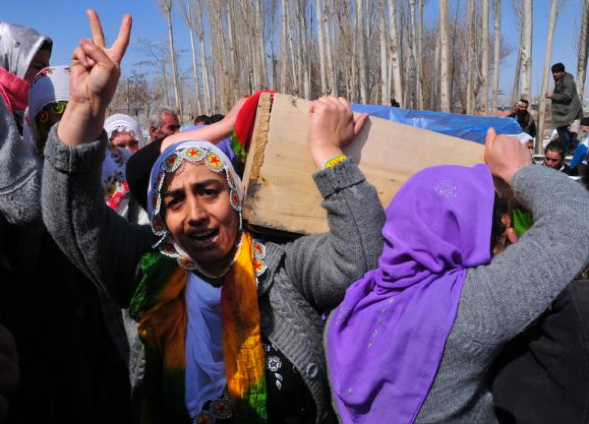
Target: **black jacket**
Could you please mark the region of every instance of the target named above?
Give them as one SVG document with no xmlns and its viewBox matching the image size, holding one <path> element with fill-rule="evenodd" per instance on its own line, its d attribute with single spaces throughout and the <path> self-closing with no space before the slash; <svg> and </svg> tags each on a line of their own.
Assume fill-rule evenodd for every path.
<svg viewBox="0 0 589 424">
<path fill-rule="evenodd" d="M 498 419 L 501 423 L 566 424 L 589 423 L 589 280 L 579 280 L 571 283 L 559 296 L 548 311 L 530 328 L 507 347 L 496 362 L 495 377 L 491 384 Z"/>
</svg>

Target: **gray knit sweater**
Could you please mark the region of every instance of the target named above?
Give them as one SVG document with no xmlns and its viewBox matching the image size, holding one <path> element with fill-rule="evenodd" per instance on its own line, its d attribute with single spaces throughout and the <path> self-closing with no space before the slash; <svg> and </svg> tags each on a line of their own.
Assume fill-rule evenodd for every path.
<svg viewBox="0 0 589 424">
<path fill-rule="evenodd" d="M 288 243 L 266 242 L 266 264 L 269 269 L 261 276 L 259 287 L 262 332 L 297 368 L 315 400 L 317 413 L 317 423 L 324 422 L 331 414 L 324 356 L 321 340 L 324 323 L 320 314 L 341 301 L 348 285 L 376 266 L 383 242 L 380 233 L 384 220 L 384 213 L 374 190 L 351 160 L 346 161 L 314 175 L 314 179 L 324 199 L 323 206 L 327 211 L 330 233 L 303 237 Z M 46 225 L 58 244 L 78 267 L 98 286 L 106 290 L 123 306 L 127 305 L 135 289 L 137 264 L 142 255 L 149 250 L 155 240 L 149 227 L 131 224 L 106 207 L 102 197 L 100 178 L 101 165 L 107 141 L 104 132 L 101 140 L 74 148 L 59 142 L 55 130 L 51 132 L 45 151 L 45 162 L 43 180 L 43 214 Z"/>
<path fill-rule="evenodd" d="M 40 221 L 41 215 L 41 206 L 39 201 L 40 193 L 40 172 L 33 154 L 32 150 L 25 145 L 14 121 L 2 99 L 0 99 L 0 211 L 9 223 L 24 224 Z"/>
<path fill-rule="evenodd" d="M 466 275 L 457 317 L 446 344 L 442 361 L 432 388 L 417 418 L 416 423 L 496 423 L 488 374 L 489 366 L 505 343 L 520 333 L 547 309 L 551 303 L 563 289 L 583 268 L 589 259 L 589 194 L 565 175 L 545 167 L 529 166 L 516 173 L 512 185 L 517 199 L 534 213 L 534 225 L 516 243 L 494 258 L 489 265 L 469 269 Z"/>
</svg>

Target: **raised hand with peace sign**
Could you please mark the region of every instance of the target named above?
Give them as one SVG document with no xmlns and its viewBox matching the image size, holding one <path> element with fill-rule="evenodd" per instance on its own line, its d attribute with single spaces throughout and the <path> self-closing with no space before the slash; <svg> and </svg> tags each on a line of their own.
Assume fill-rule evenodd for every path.
<svg viewBox="0 0 589 424">
<path fill-rule="evenodd" d="M 97 13 L 93 10 L 87 10 L 91 30 L 92 38 L 81 40 L 78 47 L 73 51 L 70 85 L 70 100 L 63 118 L 58 127 L 58 135 L 63 143 L 74 146 L 97 139 L 102 131 L 107 108 L 114 95 L 120 74 L 120 63 L 124 55 L 129 42 L 132 21 L 130 15 L 124 15 L 120 28 L 118 36 L 110 48 L 106 48 L 102 27 Z"/>
</svg>

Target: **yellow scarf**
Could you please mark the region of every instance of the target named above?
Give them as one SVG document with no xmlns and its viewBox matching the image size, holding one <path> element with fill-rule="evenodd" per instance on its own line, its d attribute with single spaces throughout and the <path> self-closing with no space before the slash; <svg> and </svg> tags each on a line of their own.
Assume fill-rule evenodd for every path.
<svg viewBox="0 0 589 424">
<path fill-rule="evenodd" d="M 259 244 L 254 245 L 250 234 L 246 233 L 237 259 L 224 280 L 221 298 L 223 325 L 223 349 L 228 392 L 231 399 L 233 412 L 237 423 L 263 423 L 267 421 L 266 404 L 267 400 L 264 369 L 265 359 L 262 345 L 256 279 L 260 265 L 255 249 L 261 249 Z M 163 384 L 163 402 L 171 404 L 163 407 L 163 417 L 178 413 L 178 399 L 168 399 L 167 395 L 180 396 L 183 405 L 187 311 L 185 303 L 185 290 L 189 272 L 179 266 L 174 266 L 172 272 L 149 272 L 158 268 L 158 264 L 146 260 L 145 276 L 135 296 L 139 300 L 134 306 L 135 310 L 144 310 L 138 325 L 139 334 L 145 345 L 147 357 L 146 387 Z M 143 410 L 145 418 L 154 407 L 152 402 L 162 402 L 156 399 L 146 399 Z M 150 359 L 161 362 L 163 370 L 150 374 Z M 149 276 L 162 282 L 152 284 L 146 280 Z M 160 374 L 161 382 L 152 381 L 154 374 Z M 151 390 L 154 398 L 159 390 Z"/>
</svg>

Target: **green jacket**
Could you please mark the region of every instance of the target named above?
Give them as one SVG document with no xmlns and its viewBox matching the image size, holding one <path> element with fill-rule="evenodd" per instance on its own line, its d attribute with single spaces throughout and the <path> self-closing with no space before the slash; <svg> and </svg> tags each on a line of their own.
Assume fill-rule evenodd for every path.
<svg viewBox="0 0 589 424">
<path fill-rule="evenodd" d="M 569 73 L 565 73 L 561 78 L 555 81 L 555 87 L 551 97 L 552 103 L 552 112 L 553 126 L 556 128 L 570 125 L 574 120 L 582 118 L 583 111 L 581 102 L 577 93 L 576 85 L 573 76 Z"/>
</svg>

